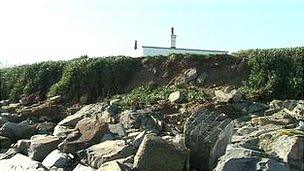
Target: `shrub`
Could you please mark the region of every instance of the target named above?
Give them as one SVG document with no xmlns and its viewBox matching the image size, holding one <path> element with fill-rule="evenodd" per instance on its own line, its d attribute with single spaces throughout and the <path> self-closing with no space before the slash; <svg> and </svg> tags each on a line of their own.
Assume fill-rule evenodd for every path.
<svg viewBox="0 0 304 171">
<path fill-rule="evenodd" d="M 121 91 L 128 81 L 132 76 L 136 67 L 134 61 L 130 58 L 121 56 L 119 57 L 95 58 L 88 58 L 86 57 L 75 59 L 69 62 L 64 71 L 61 80 L 57 83 L 51 87 L 50 91 L 48 92 L 48 96 L 52 96 L 60 94 L 67 98 L 68 101 L 77 101 L 82 96 L 87 96 L 89 101 L 93 101 L 97 99 L 109 96 Z"/>
<path fill-rule="evenodd" d="M 271 99 L 275 98 L 280 99 L 290 99 L 297 98 L 295 99 L 303 98 L 304 78 L 304 47 L 300 47 L 296 48 L 267 49 L 260 49 L 244 51 L 240 51 L 238 55 L 242 57 L 249 57 L 250 76 L 243 89 L 246 92 L 252 97 L 256 97 L 266 99 Z"/>
<path fill-rule="evenodd" d="M 121 105 L 123 108 L 127 109 L 136 106 L 147 107 L 145 106 L 151 105 L 155 103 L 159 100 L 167 100 L 170 94 L 175 91 L 178 91 L 183 92 L 181 93 L 185 95 L 185 100 L 188 101 L 199 102 L 203 102 L 207 97 L 202 88 L 191 86 L 184 85 L 172 86 L 169 87 L 165 86 L 155 87 L 148 85 L 144 86 L 141 86 L 133 90 L 129 93 L 124 95 L 116 96 L 113 98 L 122 98 Z"/>
<path fill-rule="evenodd" d="M 36 64 L 18 66 L 7 68 L 0 69 L 1 79 L 1 91 L 0 89 L 1 94 L 0 99 L 10 99 L 13 101 L 17 101 L 23 96 L 28 96 L 37 92 L 41 92 L 42 98 L 47 92 L 49 88 L 61 78 L 63 67 L 64 69 L 65 62 L 60 61 L 56 62 L 48 61 L 49 62 L 34 63 Z"/>
</svg>

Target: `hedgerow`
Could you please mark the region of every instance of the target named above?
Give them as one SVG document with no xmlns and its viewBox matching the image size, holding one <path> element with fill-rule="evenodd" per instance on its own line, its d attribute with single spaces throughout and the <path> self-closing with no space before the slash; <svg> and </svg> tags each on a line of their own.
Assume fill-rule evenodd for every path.
<svg viewBox="0 0 304 171">
<path fill-rule="evenodd" d="M 48 61 L 46 62 L 37 63 L 30 65 L 25 65 L 12 67 L 8 68 L 4 68 L 0 69 L 1 79 L 0 99 L 9 99 L 13 101 L 18 101 L 20 98 L 25 97 L 38 92 L 41 96 L 41 98 L 45 98 L 45 95 L 50 87 L 60 79 L 62 74 L 62 71 L 66 63 L 62 61 L 52 62 L 54 61 Z"/>
<path fill-rule="evenodd" d="M 132 76 L 136 67 L 134 60 L 128 57 L 119 56 L 121 57 L 94 58 L 88 58 L 86 57 L 73 60 L 68 63 L 64 70 L 62 77 L 59 82 L 53 85 L 48 93 L 49 97 L 56 95 L 62 95 L 69 101 L 77 101 L 83 96 L 87 97 L 89 101 L 93 101 L 99 98 L 108 97 L 106 96 L 112 95 L 122 90 L 123 88 L 128 82 Z"/>
<path fill-rule="evenodd" d="M 298 99 L 303 98 L 304 88 L 304 47 L 299 47 L 295 48 L 266 49 L 247 50 L 238 52 L 238 55 L 242 57 L 248 57 L 248 63 L 250 67 L 250 75 L 243 89 L 249 96 L 253 98 L 270 99 Z"/>
</svg>

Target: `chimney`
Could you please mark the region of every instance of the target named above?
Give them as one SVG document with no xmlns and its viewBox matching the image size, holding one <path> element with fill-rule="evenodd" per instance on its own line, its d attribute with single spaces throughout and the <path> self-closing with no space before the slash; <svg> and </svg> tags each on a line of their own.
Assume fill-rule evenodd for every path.
<svg viewBox="0 0 304 171">
<path fill-rule="evenodd" d="M 174 27 L 171 27 L 171 48 L 175 49 L 176 47 L 176 35 L 174 33 Z"/>
<path fill-rule="evenodd" d="M 137 40 L 135 40 L 134 49 L 137 50 Z"/>
</svg>

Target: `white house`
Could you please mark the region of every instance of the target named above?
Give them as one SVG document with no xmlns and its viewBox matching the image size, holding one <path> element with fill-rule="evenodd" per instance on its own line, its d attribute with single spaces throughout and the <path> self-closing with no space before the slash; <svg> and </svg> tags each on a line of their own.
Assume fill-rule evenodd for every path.
<svg viewBox="0 0 304 171">
<path fill-rule="evenodd" d="M 226 54 L 229 52 L 227 51 L 212 50 L 194 49 L 180 48 L 176 48 L 176 36 L 174 33 L 174 29 L 172 26 L 171 31 L 171 47 L 165 47 L 147 46 L 142 46 L 142 56 L 155 56 L 162 55 L 166 56 L 173 53 L 178 54 L 201 54 L 205 55 L 212 54 Z"/>
</svg>

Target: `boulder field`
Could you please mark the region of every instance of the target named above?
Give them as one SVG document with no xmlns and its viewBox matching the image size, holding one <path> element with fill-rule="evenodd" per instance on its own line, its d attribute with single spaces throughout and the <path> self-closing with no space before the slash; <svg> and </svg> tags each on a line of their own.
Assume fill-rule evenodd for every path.
<svg viewBox="0 0 304 171">
<path fill-rule="evenodd" d="M 212 100 L 204 103 L 195 103 L 181 100 L 184 93 L 176 91 L 169 95 L 167 100 L 162 100 L 142 108 L 135 108 L 126 109 L 122 107 L 119 98 L 81 106 L 71 113 L 68 107 L 60 103 L 60 96 L 29 106 L 24 106 L 20 104 L 10 104 L 6 101 L 1 103 L 0 128 L 0 171 L 17 170 L 53 170 L 76 171 L 92 170 L 105 171 L 205 171 L 209 170 L 220 171 L 304 171 L 304 100 L 275 100 L 265 103 L 250 101 L 244 99 L 241 92 L 237 89 L 224 88 L 214 90 Z M 190 81 L 199 75 L 192 70 L 185 72 L 187 76 L 186 81 Z"/>
</svg>

